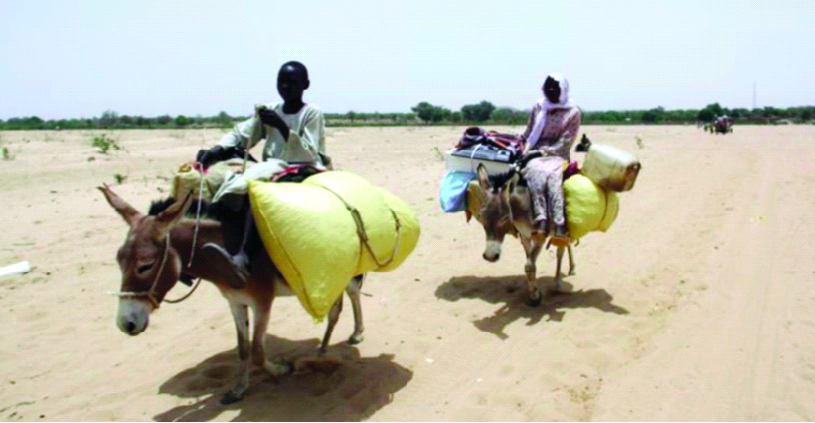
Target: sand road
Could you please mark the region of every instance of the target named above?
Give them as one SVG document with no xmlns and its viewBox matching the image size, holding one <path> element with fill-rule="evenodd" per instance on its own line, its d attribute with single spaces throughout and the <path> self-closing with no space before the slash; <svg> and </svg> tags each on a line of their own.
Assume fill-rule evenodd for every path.
<svg viewBox="0 0 815 423">
<path fill-rule="evenodd" d="M 120 274 L 114 258 L 127 228 L 94 187 L 105 181 L 134 206 L 145 211 L 150 201 L 165 196 L 172 172 L 200 148 L 214 144 L 221 131 L 104 131 L 125 149 L 100 155 L 89 144 L 96 131 L 0 132 L 0 145 L 9 148 L 11 160 L 0 160 L 0 184 L 3 196 L 0 266 L 27 259 L 35 268 L 28 274 L 0 278 L 0 419 L 9 421 L 298 420 L 496 421 L 516 420 L 815 420 L 815 126 L 737 127 L 732 135 L 713 135 L 691 126 L 584 126 L 590 139 L 633 151 L 644 165 L 633 191 L 621 194 L 619 217 L 607 233 L 590 233 L 575 250 L 577 273 L 564 279 L 574 288 L 570 295 L 548 294 L 538 309 L 524 305 L 523 249 L 513 238 L 506 241 L 500 263 L 486 263 L 481 257 L 485 238 L 479 224 L 439 210 L 437 194 L 444 167 L 439 157 L 461 134 L 462 127 L 330 129 L 327 144 L 336 164 L 396 193 L 417 209 L 423 234 L 413 254 L 398 271 L 371 274 L 364 287 L 365 342 L 353 347 L 344 342 L 352 327 L 350 307 L 342 315 L 329 352 L 344 363 L 334 374 L 302 373 L 275 379 L 253 370 L 250 390 L 243 402 L 223 407 L 217 400 L 230 386 L 236 366 L 234 325 L 226 303 L 213 286 L 204 284 L 187 302 L 158 309 L 145 333 L 130 338 L 115 328 L 116 298 L 107 294 L 118 289 Z M 291 359 L 313 354 L 325 326 L 315 325 L 293 297 L 275 301 L 266 341 L 269 355 Z M 538 260 L 540 287 L 552 284 L 554 253 L 548 250 Z M 186 291 L 179 286 L 171 294 L 177 297 Z"/>
</svg>

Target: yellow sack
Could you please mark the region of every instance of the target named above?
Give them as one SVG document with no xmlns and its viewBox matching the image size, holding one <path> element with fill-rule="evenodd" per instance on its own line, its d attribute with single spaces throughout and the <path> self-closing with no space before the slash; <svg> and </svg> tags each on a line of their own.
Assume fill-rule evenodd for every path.
<svg viewBox="0 0 815 423">
<path fill-rule="evenodd" d="M 571 239 L 577 240 L 589 232 L 597 230 L 604 232 L 609 228 L 617 216 L 619 208 L 619 200 L 616 192 L 604 189 L 582 174 L 575 174 L 565 181 L 563 187 L 565 196 L 567 220 Z"/>
<path fill-rule="evenodd" d="M 616 192 L 604 189 L 582 174 L 575 174 L 566 180 L 563 185 L 567 220 L 571 239 L 576 240 L 588 233 L 597 230 L 605 232 L 616 219 L 619 208 L 619 200 Z M 484 199 L 484 194 L 477 179 L 469 183 L 467 191 L 467 210 L 476 218 L 480 212 L 481 206 Z"/>
<path fill-rule="evenodd" d="M 207 170 L 203 187 L 203 193 L 202 197 L 204 201 L 210 202 L 215 194 L 223 183 L 228 172 L 232 172 L 239 173 L 243 166 L 243 159 L 235 158 L 215 163 L 210 166 Z M 201 172 L 193 168 L 191 163 L 186 163 L 181 166 L 174 176 L 171 191 L 173 198 L 180 199 L 184 199 L 191 190 L 195 198 L 198 198 L 201 185 Z M 251 161 L 247 166 L 251 166 Z"/>
<path fill-rule="evenodd" d="M 340 171 L 328 171 L 310 177 L 301 183 L 271 183 L 256 181 L 248 181 L 251 208 L 262 240 L 273 261 L 305 309 L 318 321 L 323 319 L 353 276 L 370 271 L 386 271 L 396 269 L 415 248 L 420 232 L 418 220 L 415 214 L 401 199 L 353 174 Z M 360 230 L 367 238 L 367 244 L 361 241 Z M 358 212 L 359 220 L 355 218 L 349 208 Z"/>
</svg>

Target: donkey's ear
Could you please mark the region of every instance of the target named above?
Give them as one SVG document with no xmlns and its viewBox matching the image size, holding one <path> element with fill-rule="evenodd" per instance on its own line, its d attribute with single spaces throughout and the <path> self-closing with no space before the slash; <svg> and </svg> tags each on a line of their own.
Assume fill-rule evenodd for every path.
<svg viewBox="0 0 815 423">
<path fill-rule="evenodd" d="M 103 186 L 97 187 L 104 195 L 107 201 L 113 209 L 117 211 L 127 223 L 128 225 L 132 227 L 138 219 L 142 217 L 143 214 L 135 209 L 110 189 L 110 187 L 106 184 L 101 185 Z"/>
<path fill-rule="evenodd" d="M 167 228 L 171 226 L 186 214 L 192 203 L 193 197 L 193 192 L 192 189 L 182 201 L 177 201 L 166 210 L 161 212 L 156 216 L 156 220 Z"/>
<path fill-rule="evenodd" d="M 510 194 L 514 191 L 518 183 L 520 178 L 520 174 L 516 172 L 514 172 L 512 177 L 511 177 L 507 183 L 507 192 Z"/>
<path fill-rule="evenodd" d="M 477 170 L 477 175 L 479 183 L 483 191 L 487 192 L 490 190 L 490 186 L 489 175 L 484 165 L 479 163 Z"/>
</svg>

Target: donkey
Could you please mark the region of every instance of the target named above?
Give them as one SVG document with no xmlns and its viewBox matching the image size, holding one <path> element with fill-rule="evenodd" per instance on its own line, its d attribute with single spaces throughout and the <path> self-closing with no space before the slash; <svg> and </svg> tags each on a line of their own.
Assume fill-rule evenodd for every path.
<svg viewBox="0 0 815 423">
<path fill-rule="evenodd" d="M 519 237 L 526 253 L 525 273 L 527 277 L 528 298 L 527 305 L 535 307 L 541 304 L 542 296 L 535 283 L 536 277 L 536 261 L 548 234 L 540 235 L 534 234 L 532 202 L 525 180 L 513 169 L 506 173 L 490 176 L 483 165 L 479 164 L 477 171 L 478 182 L 476 195 L 480 203 L 467 211 L 467 220 L 473 215 L 482 224 L 486 235 L 486 246 L 482 256 L 486 261 L 495 262 L 499 260 L 504 237 L 509 234 Z M 568 248 L 570 265 L 569 274 L 574 274 L 575 265 L 573 259 L 571 245 L 557 247 L 557 263 L 555 279 L 555 291 L 569 293 L 568 286 L 562 283 L 561 267 L 564 250 Z"/>
<path fill-rule="evenodd" d="M 224 245 L 220 222 L 206 218 L 196 221 L 185 217 L 192 202 L 191 192 L 184 200 L 176 201 L 155 215 L 146 215 L 136 210 L 106 186 L 98 187 L 112 208 L 119 213 L 130 227 L 124 243 L 116 253 L 122 276 L 117 322 L 120 330 L 130 335 L 136 335 L 147 329 L 150 313 L 158 309 L 165 296 L 177 282 L 181 273 L 211 281 L 228 301 L 237 329 L 237 347 L 240 363 L 235 386 L 221 398 L 221 403 L 228 404 L 241 400 L 249 386 L 250 361 L 276 377 L 293 371 L 292 364 L 277 364 L 266 358 L 263 343 L 270 315 L 271 304 L 276 295 L 291 294 L 286 282 L 264 249 L 258 247 L 250 256 L 252 267 L 244 288 L 236 290 L 227 283 L 226 270 L 211 265 L 217 262 L 208 248 L 201 249 L 203 245 L 209 243 Z M 345 291 L 351 299 L 354 315 L 354 331 L 347 342 L 354 344 L 361 342 L 363 330 L 360 295 L 364 275 L 358 275 L 351 280 Z M 330 310 L 327 328 L 320 346 L 319 355 L 323 355 L 341 311 L 343 299 L 341 295 Z M 248 307 L 252 309 L 253 324 L 250 342 Z"/>
</svg>

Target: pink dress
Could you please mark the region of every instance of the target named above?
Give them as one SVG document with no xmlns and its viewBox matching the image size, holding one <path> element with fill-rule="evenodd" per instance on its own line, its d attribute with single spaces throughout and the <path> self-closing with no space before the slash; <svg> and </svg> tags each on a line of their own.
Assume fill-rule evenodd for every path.
<svg viewBox="0 0 815 423">
<path fill-rule="evenodd" d="M 539 225 L 549 220 L 557 225 L 565 224 L 565 203 L 562 185 L 564 165 L 570 162 L 570 152 L 578 132 L 582 115 L 577 107 L 551 109 L 547 113 L 545 125 L 538 140 L 527 140 L 535 124 L 534 120 L 539 111 L 540 107 L 537 103 L 532 111 L 525 131 L 522 136 L 529 146 L 527 152 L 538 150 L 544 152 L 544 157 L 534 159 L 528 162 L 522 171 L 530 190 L 535 218 L 535 223 Z"/>
</svg>

